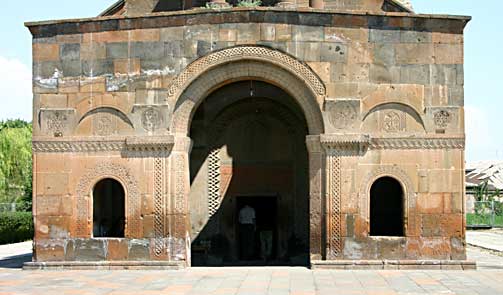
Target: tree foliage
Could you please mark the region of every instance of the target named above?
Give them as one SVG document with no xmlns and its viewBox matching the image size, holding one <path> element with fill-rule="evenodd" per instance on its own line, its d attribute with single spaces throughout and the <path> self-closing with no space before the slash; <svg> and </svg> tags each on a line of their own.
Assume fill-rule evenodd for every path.
<svg viewBox="0 0 503 295">
<path fill-rule="evenodd" d="M 21 120 L 11 120 L 7 121 L 0 121 L 0 203 L 17 203 L 22 207 L 31 207 L 32 181 L 32 152 L 31 148 L 32 128 L 32 124 Z"/>
</svg>

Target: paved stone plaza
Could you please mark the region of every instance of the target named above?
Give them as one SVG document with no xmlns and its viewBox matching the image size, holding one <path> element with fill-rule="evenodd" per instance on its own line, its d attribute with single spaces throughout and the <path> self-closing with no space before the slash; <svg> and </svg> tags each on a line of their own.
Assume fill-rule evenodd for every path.
<svg viewBox="0 0 503 295">
<path fill-rule="evenodd" d="M 305 268 L 264 268 L 197 268 L 181 271 L 26 271 L 7 269 L 0 270 L 0 294 L 168 294 L 172 295 L 191 294 L 207 295 L 216 294 L 264 295 L 269 294 L 281 295 L 350 294 L 503 294 L 503 272 L 486 270 L 470 271 L 349 271 L 324 270 L 312 271 Z"/>
</svg>

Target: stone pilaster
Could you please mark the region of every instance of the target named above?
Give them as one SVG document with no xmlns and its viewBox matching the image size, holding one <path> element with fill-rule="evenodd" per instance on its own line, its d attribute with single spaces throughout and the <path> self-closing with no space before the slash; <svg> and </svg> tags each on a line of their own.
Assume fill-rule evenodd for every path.
<svg viewBox="0 0 503 295">
<path fill-rule="evenodd" d="M 310 255 L 311 261 L 316 260 L 321 260 L 323 256 L 325 224 L 324 223 L 324 192 L 325 188 L 324 184 L 325 172 L 325 154 L 320 142 L 320 136 L 307 136 L 306 140 L 309 156 L 309 176 L 310 182 L 309 186 L 310 202 Z"/>
<path fill-rule="evenodd" d="M 190 223 L 190 218 L 188 201 L 188 197 L 190 189 L 190 182 L 189 163 L 190 153 L 192 146 L 192 141 L 189 137 L 177 136 L 175 142 L 170 158 L 170 167 L 171 181 L 169 219 L 171 236 L 175 241 L 173 248 L 170 252 L 173 260 L 175 258 L 185 257 L 187 264 L 190 265 L 189 257 L 190 249 L 189 235 Z"/>
</svg>

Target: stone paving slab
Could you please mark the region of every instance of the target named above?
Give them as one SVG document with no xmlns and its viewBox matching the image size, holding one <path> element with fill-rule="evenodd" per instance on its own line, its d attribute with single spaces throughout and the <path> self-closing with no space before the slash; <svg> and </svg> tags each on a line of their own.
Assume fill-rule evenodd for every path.
<svg viewBox="0 0 503 295">
<path fill-rule="evenodd" d="M 494 229 L 490 230 L 475 230 L 467 231 L 466 235 L 467 243 L 471 245 L 491 250 L 496 251 L 503 252 L 503 229 Z"/>
<path fill-rule="evenodd" d="M 26 271 L 6 269 L 0 269 L 0 294 L 136 294 L 203 295 L 312 295 L 345 294 L 468 294 L 503 294 L 503 271 L 398 271 L 388 270 L 378 271 L 366 270 L 356 271 L 334 270 L 318 270 L 314 271 L 304 268 L 264 267 L 266 268 L 195 268 L 179 271 Z"/>
</svg>

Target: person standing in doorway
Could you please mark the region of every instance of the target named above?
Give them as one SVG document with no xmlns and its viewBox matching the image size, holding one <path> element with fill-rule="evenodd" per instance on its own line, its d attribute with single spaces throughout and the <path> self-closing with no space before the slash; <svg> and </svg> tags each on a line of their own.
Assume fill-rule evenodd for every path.
<svg viewBox="0 0 503 295">
<path fill-rule="evenodd" d="M 244 260 L 251 260 L 254 258 L 255 246 L 256 215 L 255 209 L 247 205 L 240 210 L 239 215 L 239 222 L 240 244 L 240 248 L 241 258 Z"/>
</svg>

